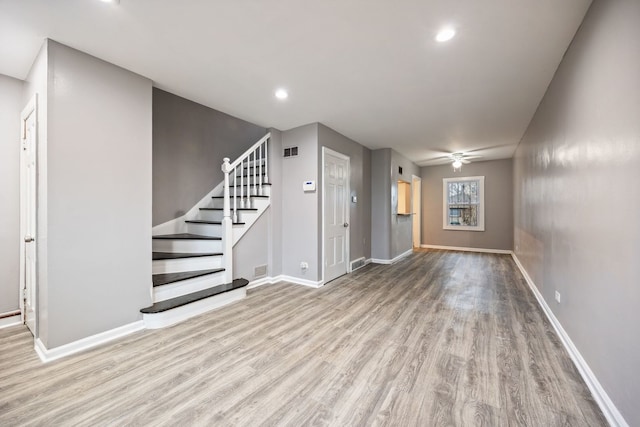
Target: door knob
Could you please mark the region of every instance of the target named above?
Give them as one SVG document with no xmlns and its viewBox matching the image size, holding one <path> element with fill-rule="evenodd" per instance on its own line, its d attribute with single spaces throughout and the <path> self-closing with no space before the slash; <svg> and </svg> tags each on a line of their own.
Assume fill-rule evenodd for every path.
<svg viewBox="0 0 640 427">
<path fill-rule="evenodd" d="M 29 235 L 25 236 L 24 241 L 27 243 L 35 241 L 33 240 L 35 239 L 31 236 L 27 236 Z"/>
<path fill-rule="evenodd" d="M 345 228 L 349 226 L 349 224 L 345 222 L 343 225 Z"/>
</svg>

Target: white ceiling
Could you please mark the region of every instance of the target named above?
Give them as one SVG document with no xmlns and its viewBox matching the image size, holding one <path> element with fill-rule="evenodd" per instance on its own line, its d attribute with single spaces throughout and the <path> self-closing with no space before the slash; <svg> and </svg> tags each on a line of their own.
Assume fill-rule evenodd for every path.
<svg viewBox="0 0 640 427">
<path fill-rule="evenodd" d="M 47 37 L 151 78 L 157 87 L 266 127 L 284 130 L 319 121 L 370 148 L 392 147 L 418 164 L 430 164 L 445 151 L 471 151 L 485 160 L 511 157 L 588 7 L 592 0 L 402 0 L 394 1 L 372 0 L 202 0 L 180 1 L 156 0 L 121 0 L 119 5 L 106 4 L 96 0 L 0 0 L 0 73 L 24 80 L 42 42 Z M 440 44 L 433 39 L 438 29 L 448 23 L 458 31 L 454 40 Z M 283 103 L 272 96 L 277 87 L 289 89 L 290 97 Z"/>
</svg>

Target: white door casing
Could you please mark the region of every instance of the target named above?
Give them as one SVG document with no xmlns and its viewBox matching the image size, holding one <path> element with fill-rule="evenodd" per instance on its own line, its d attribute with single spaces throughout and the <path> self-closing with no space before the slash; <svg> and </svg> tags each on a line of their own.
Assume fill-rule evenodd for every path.
<svg viewBox="0 0 640 427">
<path fill-rule="evenodd" d="M 421 178 L 417 176 L 413 175 L 412 178 L 412 203 L 413 225 L 413 248 L 419 248 L 421 244 L 421 212 L 422 208 L 421 203 Z"/>
<path fill-rule="evenodd" d="M 21 175 L 20 188 L 21 210 L 20 220 L 21 238 L 20 271 L 20 305 L 23 321 L 35 336 L 37 294 L 36 293 L 36 184 L 37 174 L 36 170 L 37 148 L 37 98 L 35 94 L 21 114 L 21 164 L 20 171 Z"/>
<path fill-rule="evenodd" d="M 347 273 L 349 261 L 349 192 L 350 162 L 349 157 L 324 147 L 323 146 L 322 164 L 323 177 L 322 175 L 323 231 L 323 282 L 328 282 Z"/>
</svg>

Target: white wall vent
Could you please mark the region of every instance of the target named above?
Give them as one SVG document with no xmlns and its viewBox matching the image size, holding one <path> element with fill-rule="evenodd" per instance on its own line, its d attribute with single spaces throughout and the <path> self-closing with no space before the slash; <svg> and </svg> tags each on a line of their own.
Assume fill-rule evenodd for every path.
<svg viewBox="0 0 640 427">
<path fill-rule="evenodd" d="M 265 277 L 267 274 L 267 265 L 259 265 L 261 266 L 256 266 L 254 269 L 254 278 L 258 278 Z"/>
</svg>

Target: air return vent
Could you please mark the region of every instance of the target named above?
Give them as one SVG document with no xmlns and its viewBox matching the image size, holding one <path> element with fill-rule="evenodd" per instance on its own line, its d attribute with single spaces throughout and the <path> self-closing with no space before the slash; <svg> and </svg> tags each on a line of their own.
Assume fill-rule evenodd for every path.
<svg viewBox="0 0 640 427">
<path fill-rule="evenodd" d="M 360 258 L 351 262 L 351 271 L 354 271 L 362 267 L 366 264 L 365 258 Z"/>
<path fill-rule="evenodd" d="M 256 266 L 254 269 L 254 278 L 258 278 L 265 277 L 267 274 L 267 265 L 259 265 L 261 266 Z"/>
<path fill-rule="evenodd" d="M 296 146 L 294 147 L 288 147 L 284 148 L 284 152 L 283 157 L 289 157 L 298 156 L 298 147 Z"/>
</svg>

